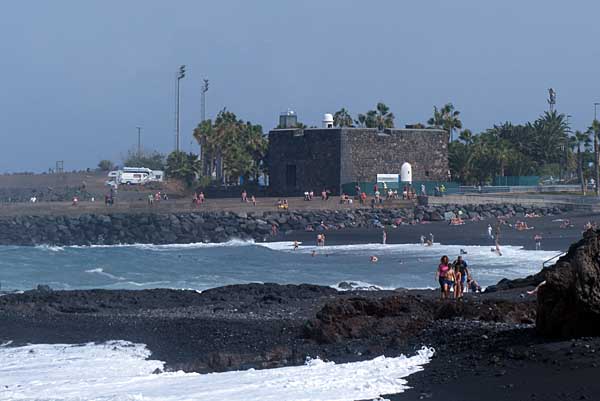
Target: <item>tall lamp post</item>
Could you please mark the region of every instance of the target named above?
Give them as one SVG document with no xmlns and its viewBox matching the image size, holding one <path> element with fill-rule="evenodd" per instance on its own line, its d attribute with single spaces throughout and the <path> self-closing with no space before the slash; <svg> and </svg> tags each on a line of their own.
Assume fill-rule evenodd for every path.
<svg viewBox="0 0 600 401">
<path fill-rule="evenodd" d="M 178 71 L 176 78 L 176 151 L 179 152 L 180 150 L 180 110 L 179 112 L 180 106 L 180 80 L 185 77 L 185 65 L 181 65 Z"/>
<path fill-rule="evenodd" d="M 141 158 L 142 153 L 141 148 L 141 127 L 139 126 L 137 126 L 138 142 L 138 158 Z"/>
<path fill-rule="evenodd" d="M 206 109 L 206 92 L 208 91 L 209 85 L 209 80 L 204 78 L 203 83 L 201 90 L 201 122 L 205 121 L 206 117 L 205 115 Z"/>
<path fill-rule="evenodd" d="M 569 121 L 572 116 L 568 114 L 567 116 L 566 114 L 566 126 L 567 124 L 566 132 L 564 148 L 564 159 L 565 163 L 564 166 L 565 172 L 564 176 L 565 182 L 568 178 L 568 174 L 569 172 L 568 165 L 568 158 L 569 142 L 569 138 L 571 131 L 570 127 L 570 123 Z"/>
<path fill-rule="evenodd" d="M 598 135 L 597 128 L 598 124 L 597 119 L 597 106 L 600 105 L 600 102 L 594 102 L 594 119 L 592 127 L 594 138 L 594 155 L 595 175 L 596 195 L 600 197 L 600 186 L 598 181 L 600 180 L 600 161 L 598 149 Z"/>
</svg>

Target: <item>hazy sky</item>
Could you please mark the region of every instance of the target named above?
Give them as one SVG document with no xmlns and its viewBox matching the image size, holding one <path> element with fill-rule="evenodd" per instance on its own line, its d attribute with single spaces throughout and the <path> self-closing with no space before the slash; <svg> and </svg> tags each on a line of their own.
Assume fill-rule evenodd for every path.
<svg viewBox="0 0 600 401">
<path fill-rule="evenodd" d="M 174 73 L 180 64 L 187 64 L 188 75 L 182 82 L 182 146 L 191 151 L 191 132 L 200 120 L 200 88 L 203 77 L 210 79 L 206 113 L 210 118 L 225 106 L 243 119 L 262 124 L 265 132 L 276 125 L 279 113 L 291 107 L 306 125 L 319 125 L 323 114 L 346 106 L 353 115 L 367 110 L 380 100 L 388 104 L 397 117 L 396 126 L 428 120 L 434 106 L 451 101 L 461 111 L 464 125 L 476 132 L 503 121 L 523 122 L 534 118 L 546 109 L 547 87 L 557 89 L 557 110 L 572 115 L 573 129 L 583 129 L 593 118 L 593 101 L 600 101 L 599 1 L 510 0 L 496 1 L 469 0 L 373 1 L 330 0 L 236 0 L 200 1 L 106 0 L 3 1 L 0 14 L 0 135 L 0 171 L 43 171 L 64 159 L 66 170 L 93 167 L 104 157 L 120 162 L 123 155 L 137 143 L 136 125 L 143 126 L 143 148 L 168 152 L 174 147 Z"/>
</svg>

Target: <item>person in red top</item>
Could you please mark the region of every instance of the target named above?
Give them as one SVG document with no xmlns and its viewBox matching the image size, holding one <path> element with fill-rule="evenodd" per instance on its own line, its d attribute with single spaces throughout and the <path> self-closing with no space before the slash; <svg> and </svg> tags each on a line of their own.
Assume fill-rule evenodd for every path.
<svg viewBox="0 0 600 401">
<path fill-rule="evenodd" d="M 449 284 L 447 280 L 447 274 L 450 268 L 449 265 L 449 258 L 445 255 L 440 258 L 440 263 L 436 272 L 436 277 L 440 285 L 441 295 L 441 299 L 448 298 L 449 294 Z"/>
</svg>

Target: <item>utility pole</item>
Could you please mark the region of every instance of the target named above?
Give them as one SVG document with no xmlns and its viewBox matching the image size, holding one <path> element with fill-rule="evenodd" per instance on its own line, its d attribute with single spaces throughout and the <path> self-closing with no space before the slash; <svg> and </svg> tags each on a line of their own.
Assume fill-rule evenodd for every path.
<svg viewBox="0 0 600 401">
<path fill-rule="evenodd" d="M 208 90 L 209 86 L 209 82 L 208 79 L 203 79 L 203 84 L 201 90 L 201 122 L 205 121 L 206 117 L 205 112 L 206 114 L 206 99 L 205 95 Z"/>
<path fill-rule="evenodd" d="M 178 73 L 176 77 L 176 151 L 179 152 L 180 150 L 180 80 L 185 77 L 185 65 L 181 65 L 179 69 Z"/>
<path fill-rule="evenodd" d="M 138 143 L 137 147 L 138 149 L 137 154 L 138 152 L 138 158 L 141 158 L 142 153 L 141 146 L 141 127 L 139 126 L 135 127 L 137 128 L 138 139 Z"/>
<path fill-rule="evenodd" d="M 596 195 L 600 197 L 600 186 L 598 181 L 600 180 L 600 161 L 598 145 L 598 134 L 597 107 L 600 103 L 595 101 L 594 106 L 594 120 L 592 125 L 592 129 L 594 137 L 594 153 L 595 175 Z"/>
</svg>

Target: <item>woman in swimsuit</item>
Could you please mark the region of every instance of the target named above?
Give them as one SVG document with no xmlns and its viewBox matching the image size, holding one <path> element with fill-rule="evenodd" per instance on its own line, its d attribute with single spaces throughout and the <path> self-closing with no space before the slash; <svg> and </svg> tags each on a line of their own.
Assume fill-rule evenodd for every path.
<svg viewBox="0 0 600 401">
<path fill-rule="evenodd" d="M 449 292 L 449 288 L 447 280 L 447 275 L 450 270 L 449 265 L 449 258 L 445 255 L 440 258 L 440 263 L 436 272 L 436 277 L 440 285 L 441 296 L 440 294 L 441 299 L 448 298 Z"/>
</svg>

